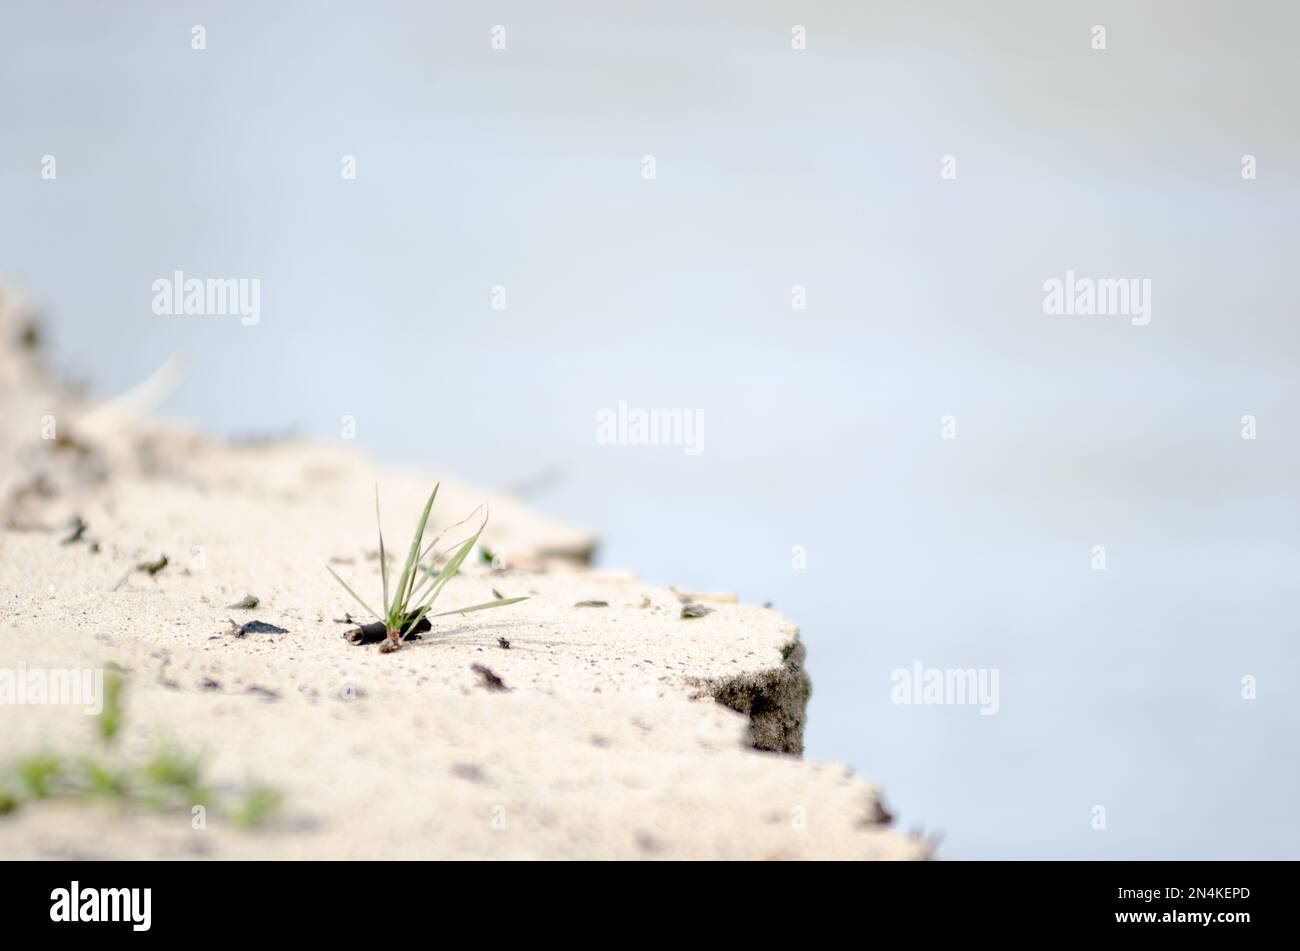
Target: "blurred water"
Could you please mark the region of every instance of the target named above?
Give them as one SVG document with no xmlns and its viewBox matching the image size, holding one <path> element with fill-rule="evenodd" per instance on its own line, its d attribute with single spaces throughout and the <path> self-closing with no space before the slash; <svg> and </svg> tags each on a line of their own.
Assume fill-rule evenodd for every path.
<svg viewBox="0 0 1300 951">
<path fill-rule="evenodd" d="M 106 392 L 129 386 L 176 350 L 188 355 L 192 373 L 168 409 L 222 432 L 297 428 L 328 440 L 351 414 L 364 448 L 394 464 L 441 464 L 493 486 L 550 474 L 535 504 L 600 531 L 603 563 L 636 568 L 651 580 L 769 600 L 801 625 L 814 681 L 808 755 L 843 760 L 882 783 L 904 824 L 944 830 L 949 857 L 1294 857 L 1300 849 L 1296 619 L 1299 337 L 1292 277 L 1297 249 L 1296 6 L 1284 3 L 900 4 L 661 3 L 612 14 L 601 4 L 259 4 L 11 4 L 0 76 L 0 263 L 48 307 L 59 365 Z M 263 320 L 155 317 L 150 284 L 179 268 L 194 276 L 260 278 Z M 1152 280 L 1152 320 L 1044 316 L 1041 287 L 1066 273 Z M 890 703 L 890 671 L 924 665 L 999 669 L 1000 711 Z M 705 450 L 597 444 L 595 414 L 619 404 L 702 413 Z M 794 23 L 808 27 L 808 50 L 790 50 Z M 1092 25 L 1107 26 L 1108 49 L 1089 48 Z M 1242 676 L 1258 677 L 1258 700 L 1241 700 Z M 191 25 L 206 26 L 207 50 L 190 49 Z M 956 156 L 957 180 L 940 180 L 941 156 Z M 1258 180 L 1240 178 L 1245 153 L 1258 157 Z M 489 48 L 493 25 L 507 26 L 507 50 Z M 341 156 L 356 156 L 357 180 L 340 178 Z M 1107 570 L 1091 570 L 1092 546 L 1106 546 Z M 1240 438 L 1244 414 L 1257 417 L 1258 439 Z M 57 180 L 39 177 L 45 154 L 57 157 Z M 807 310 L 791 309 L 794 284 L 807 287 Z M 506 287 L 506 310 L 491 309 L 492 285 Z M 1106 807 L 1107 830 L 1091 830 L 1093 806 Z M 640 178 L 645 154 L 656 156 L 657 179 Z M 956 418 L 957 439 L 940 438 L 945 415 Z"/>
</svg>

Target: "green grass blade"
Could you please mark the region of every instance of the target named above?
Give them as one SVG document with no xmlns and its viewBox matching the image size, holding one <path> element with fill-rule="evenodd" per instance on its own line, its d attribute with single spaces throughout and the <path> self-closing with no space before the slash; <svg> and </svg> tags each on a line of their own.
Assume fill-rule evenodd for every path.
<svg viewBox="0 0 1300 951">
<path fill-rule="evenodd" d="M 384 622 L 385 618 L 380 615 L 367 605 L 347 583 L 331 568 L 327 566 L 327 570 L 362 607 L 379 621 Z"/>
<path fill-rule="evenodd" d="M 405 614 L 410 595 L 410 590 L 416 571 L 426 526 L 439 486 L 436 485 L 428 500 L 416 529 L 408 556 L 398 583 L 393 604 L 387 609 L 393 617 Z"/>
<path fill-rule="evenodd" d="M 450 611 L 441 612 L 436 614 L 428 615 L 431 617 L 441 617 L 468 613 L 486 609 L 504 606 L 528 600 L 528 597 L 516 597 L 496 600 Z"/>
<path fill-rule="evenodd" d="M 375 507 L 379 538 L 379 547 L 383 593 L 383 604 L 385 612 L 389 612 L 391 608 L 389 594 L 389 575 L 386 557 L 386 551 L 382 531 L 382 524 L 380 513 L 378 490 L 376 483 L 375 490 Z"/>
<path fill-rule="evenodd" d="M 441 484 L 437 483 L 432 492 L 415 534 L 409 556 L 411 562 L 407 585 L 405 590 L 402 604 L 404 608 L 409 602 L 418 576 L 418 568 L 421 558 L 421 548 L 429 516 Z"/>
<path fill-rule="evenodd" d="M 487 518 L 485 517 L 484 522 L 472 536 L 464 542 L 456 542 L 456 546 L 460 546 L 458 551 L 442 568 L 441 572 L 435 570 L 435 565 L 431 562 L 428 567 L 419 569 L 422 575 L 419 585 L 416 585 L 413 592 L 415 603 L 424 602 L 427 595 L 431 605 L 438 594 L 428 595 L 432 592 L 440 590 L 438 582 L 445 584 L 452 574 L 456 574 L 456 569 L 451 568 L 451 574 L 447 574 L 447 568 L 450 568 L 452 561 L 456 561 L 456 568 L 460 566 L 460 561 L 464 561 L 469 552 L 468 547 L 472 549 L 487 525 Z M 431 582 L 433 586 L 427 593 L 424 586 Z M 469 520 L 464 518 L 463 522 Z M 447 551 L 452 551 L 449 547 Z M 455 559 L 459 556 L 459 561 Z"/>
<path fill-rule="evenodd" d="M 426 616 L 449 579 L 455 574 L 478 539 L 483 529 L 481 528 L 470 538 L 464 542 L 453 558 L 446 564 L 438 575 L 429 593 L 425 602 L 416 615 L 415 623 Z"/>
<path fill-rule="evenodd" d="M 421 564 L 433 549 L 449 531 L 456 529 L 463 525 L 474 517 L 482 507 L 482 505 L 476 505 L 473 512 L 470 513 L 454 525 L 449 525 L 437 534 L 433 538 L 420 554 Z M 422 578 L 420 584 L 425 583 Z"/>
<path fill-rule="evenodd" d="M 478 540 L 483 530 L 482 526 L 475 534 L 465 541 L 437 575 L 432 587 L 427 596 L 427 604 L 431 606 L 447 583 L 456 573 Z"/>
</svg>

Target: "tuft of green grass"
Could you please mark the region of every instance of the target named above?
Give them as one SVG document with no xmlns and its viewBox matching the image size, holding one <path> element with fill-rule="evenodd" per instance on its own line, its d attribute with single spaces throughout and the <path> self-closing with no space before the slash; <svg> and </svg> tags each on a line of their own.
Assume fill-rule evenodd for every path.
<svg viewBox="0 0 1300 951">
<path fill-rule="evenodd" d="M 517 603 L 528 599 L 523 597 L 501 599 L 435 614 L 430 611 L 446 584 L 457 572 L 474 547 L 486 526 L 488 515 L 484 508 L 482 522 L 472 536 L 448 549 L 456 551 L 438 570 L 436 546 L 446 532 L 438 533 L 426 546 L 424 539 L 429 517 L 440 486 L 435 485 L 418 523 L 402 570 L 395 584 L 391 583 L 381 525 L 379 532 L 380 567 L 382 586 L 382 613 L 372 608 L 328 565 L 327 570 L 366 611 L 384 625 L 388 640 L 381 649 L 389 651 L 398 649 L 402 633 L 411 630 L 425 618 L 461 614 Z M 480 510 L 476 510 L 445 531 L 450 531 L 468 522 Z M 376 487 L 376 521 L 380 521 L 378 491 Z"/>
<path fill-rule="evenodd" d="M 97 718 L 97 728 L 102 741 L 107 744 L 111 743 L 121 727 L 124 714 L 123 706 L 124 678 L 120 670 L 111 666 L 105 670 L 103 687 L 104 697 L 102 709 Z"/>
<path fill-rule="evenodd" d="M 141 773 L 145 780 L 159 788 L 179 791 L 187 795 L 202 790 L 200 759 L 199 754 L 188 754 L 174 746 L 165 746 L 156 755 L 143 766 Z"/>
<path fill-rule="evenodd" d="M 127 796 L 130 787 L 126 776 L 99 762 L 87 759 L 83 769 L 86 792 L 92 795 L 110 798 L 119 798 Z"/>
<path fill-rule="evenodd" d="M 279 792 L 265 786 L 255 785 L 248 789 L 239 805 L 232 812 L 231 817 L 236 824 L 245 828 L 255 828 L 261 826 L 281 808 L 282 797 Z"/>
<path fill-rule="evenodd" d="M 58 757 L 46 753 L 29 757 L 18 762 L 15 768 L 18 778 L 28 795 L 33 799 L 46 799 L 53 793 L 53 787 L 62 773 L 64 767 Z"/>
<path fill-rule="evenodd" d="M 0 786 L 0 815 L 6 815 L 15 811 L 19 805 L 19 800 L 6 788 Z"/>
</svg>

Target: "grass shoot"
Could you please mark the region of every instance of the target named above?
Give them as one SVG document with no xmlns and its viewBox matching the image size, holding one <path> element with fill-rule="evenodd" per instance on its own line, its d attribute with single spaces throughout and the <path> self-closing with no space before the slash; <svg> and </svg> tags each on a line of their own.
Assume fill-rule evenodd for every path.
<svg viewBox="0 0 1300 951">
<path fill-rule="evenodd" d="M 487 523 L 487 512 L 478 528 L 470 537 L 440 553 L 435 550 L 443 535 L 469 521 L 479 510 L 435 536 L 426 544 L 424 540 L 428 521 L 439 487 L 435 485 L 419 520 L 403 567 L 394 584 L 390 574 L 381 524 L 379 531 L 379 557 L 382 587 L 382 613 L 370 607 L 331 567 L 326 569 L 356 601 L 384 627 L 385 641 L 380 650 L 386 653 L 400 648 L 402 635 L 410 632 L 425 619 L 506 606 L 528 599 L 524 597 L 503 598 L 449 611 L 429 613 L 449 580 L 455 575 L 478 541 Z M 454 550 L 441 569 L 437 568 L 438 556 Z M 380 521 L 378 491 L 376 487 L 376 521 Z"/>
</svg>

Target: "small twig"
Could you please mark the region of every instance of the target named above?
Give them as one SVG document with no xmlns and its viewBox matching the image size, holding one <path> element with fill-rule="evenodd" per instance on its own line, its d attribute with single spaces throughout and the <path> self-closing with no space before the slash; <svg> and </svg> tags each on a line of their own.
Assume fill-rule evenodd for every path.
<svg viewBox="0 0 1300 951">
<path fill-rule="evenodd" d="M 125 573 L 121 577 L 109 590 L 116 591 L 125 583 L 132 573 L 139 571 L 143 571 L 153 577 L 168 566 L 168 557 L 164 553 L 156 562 L 142 562 L 137 564 Z"/>
<path fill-rule="evenodd" d="M 61 541 L 61 545 L 71 545 L 81 541 L 89 525 L 79 516 L 75 516 L 70 527 L 71 533 Z"/>
<path fill-rule="evenodd" d="M 364 645 L 378 643 L 388 639 L 388 631 L 385 622 L 375 621 L 352 628 L 345 632 L 343 636 L 351 645 Z M 415 639 L 421 634 L 431 630 L 432 626 L 428 618 L 423 618 L 416 624 L 403 631 L 403 639 Z"/>
</svg>

